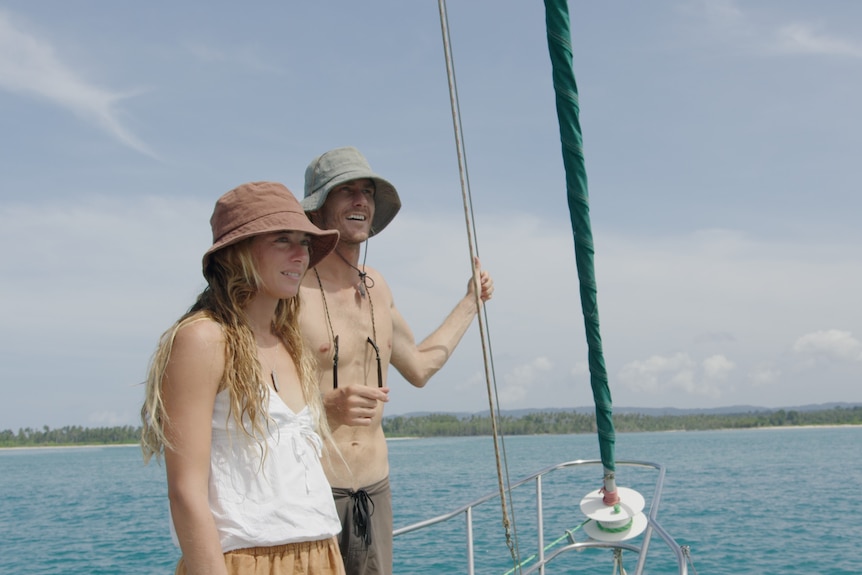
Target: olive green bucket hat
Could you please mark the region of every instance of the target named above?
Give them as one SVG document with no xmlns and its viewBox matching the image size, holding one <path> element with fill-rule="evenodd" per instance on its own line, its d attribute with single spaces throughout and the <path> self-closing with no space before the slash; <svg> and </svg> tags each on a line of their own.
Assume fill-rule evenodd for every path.
<svg viewBox="0 0 862 575">
<path fill-rule="evenodd" d="M 305 212 L 314 212 L 320 210 L 332 189 L 348 181 L 365 178 L 373 180 L 376 186 L 374 215 L 369 236 L 373 236 L 383 230 L 395 216 L 401 207 L 401 202 L 395 187 L 389 182 L 372 171 L 365 157 L 354 147 L 343 147 L 331 150 L 315 158 L 308 166 L 305 173 L 305 183 L 304 198 L 301 203 Z"/>
</svg>

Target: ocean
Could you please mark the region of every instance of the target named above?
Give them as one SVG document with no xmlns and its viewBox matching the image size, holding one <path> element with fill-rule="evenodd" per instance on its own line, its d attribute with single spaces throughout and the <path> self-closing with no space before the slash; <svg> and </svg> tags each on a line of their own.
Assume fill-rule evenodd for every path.
<svg viewBox="0 0 862 575">
<path fill-rule="evenodd" d="M 781 573 L 847 575 L 862 573 L 862 427 L 846 427 L 617 434 L 616 460 L 652 461 L 666 465 L 665 488 L 658 517 L 661 525 L 683 545 L 689 545 L 696 574 Z M 179 554 L 169 538 L 164 469 L 156 464 L 144 466 L 137 446 L 0 450 L 0 574 L 54 574 L 71 575 L 172 573 Z M 389 442 L 396 528 L 448 512 L 498 489 L 493 443 L 489 437 L 393 440 Z M 465 522 L 463 516 L 449 522 L 395 538 L 395 572 L 404 575 L 466 573 Z M 595 435 L 513 436 L 505 439 L 505 456 L 510 482 L 562 461 L 598 458 L 598 442 Z M 574 539 L 586 539 L 577 527 L 583 519 L 578 505 L 581 498 L 601 485 L 600 467 L 588 466 L 545 483 L 546 544 L 573 530 Z M 476 573 L 503 575 L 513 567 L 506 544 L 498 498 L 476 510 L 474 519 Z M 515 548 L 523 561 L 536 552 L 534 511 L 528 504 L 535 488 L 518 488 L 513 499 Z M 548 573 L 613 573 L 612 553 L 607 549 L 566 553 L 548 566 Z M 620 466 L 616 481 L 651 499 L 655 472 Z M 646 573 L 676 573 L 675 565 L 658 537 L 653 537 Z M 624 568 L 634 571 L 634 554 L 623 553 Z"/>
</svg>

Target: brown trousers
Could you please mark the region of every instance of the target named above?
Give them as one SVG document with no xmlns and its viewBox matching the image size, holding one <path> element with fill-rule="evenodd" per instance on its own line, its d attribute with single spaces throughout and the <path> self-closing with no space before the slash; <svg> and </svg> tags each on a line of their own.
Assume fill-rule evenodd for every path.
<svg viewBox="0 0 862 575">
<path fill-rule="evenodd" d="M 390 485 L 388 477 L 380 481 L 357 491 L 341 488 L 332 488 L 337 511 L 342 524 L 342 532 L 338 537 L 347 575 L 392 575 L 393 563 L 393 516 Z"/>
</svg>

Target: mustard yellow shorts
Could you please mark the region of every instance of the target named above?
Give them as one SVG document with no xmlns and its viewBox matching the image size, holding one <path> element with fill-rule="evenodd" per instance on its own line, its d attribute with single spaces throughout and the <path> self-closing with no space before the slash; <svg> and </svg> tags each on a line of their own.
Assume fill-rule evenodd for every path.
<svg viewBox="0 0 862 575">
<path fill-rule="evenodd" d="M 344 566 L 335 537 L 329 539 L 309 542 L 294 543 L 269 547 L 258 547 L 234 550 L 224 554 L 228 575 L 345 575 Z M 187 571 L 183 558 L 180 558 L 174 575 L 186 575 Z"/>
</svg>

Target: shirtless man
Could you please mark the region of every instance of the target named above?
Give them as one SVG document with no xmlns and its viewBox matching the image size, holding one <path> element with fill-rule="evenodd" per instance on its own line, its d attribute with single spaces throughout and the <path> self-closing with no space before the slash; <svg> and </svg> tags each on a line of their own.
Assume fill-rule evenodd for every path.
<svg viewBox="0 0 862 575">
<path fill-rule="evenodd" d="M 322 373 L 320 384 L 336 450 L 329 449 L 323 464 L 332 489 L 343 527 L 339 542 L 348 575 L 369 574 L 392 575 L 392 513 L 387 446 L 381 424 L 388 393 L 387 375 L 391 363 L 412 386 L 421 387 L 445 364 L 477 314 L 474 280 L 468 281 L 467 292 L 440 326 L 418 345 L 411 330 L 396 307 L 389 287 L 380 272 L 359 262 L 361 244 L 380 231 L 393 219 L 400 207 L 399 197 L 391 183 L 373 173 L 365 158 L 353 147 L 333 149 L 313 160 L 306 170 L 303 207 L 313 222 L 323 229 L 336 229 L 341 233 L 337 248 L 307 273 L 301 288 L 302 307 L 300 325 L 308 349 L 314 353 Z M 483 303 L 492 297 L 494 283 L 486 271 L 480 271 L 477 281 Z"/>
</svg>

